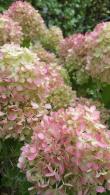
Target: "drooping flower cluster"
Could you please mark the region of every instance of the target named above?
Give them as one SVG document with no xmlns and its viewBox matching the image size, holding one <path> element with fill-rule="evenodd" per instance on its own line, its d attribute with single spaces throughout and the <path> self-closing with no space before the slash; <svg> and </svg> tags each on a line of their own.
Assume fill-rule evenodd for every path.
<svg viewBox="0 0 110 195">
<path fill-rule="evenodd" d="M 35 10 L 28 2 L 19 1 L 17 1 L 13 3 L 5 13 L 7 15 L 13 19 L 13 20 L 17 21 L 22 28 L 24 34 L 24 38 L 27 40 L 29 40 L 33 41 L 41 39 L 44 35 L 46 30 L 46 27 L 42 18 L 38 12 L 39 11 Z"/>
<path fill-rule="evenodd" d="M 17 44 L 20 44 L 22 40 L 23 36 L 22 30 L 18 23 L 12 20 L 12 19 L 5 15 L 0 14 L 0 46 L 1 46 L 6 43 L 9 43 L 13 42 Z"/>
<path fill-rule="evenodd" d="M 18 167 L 23 170 L 26 174 L 27 179 L 32 183 L 39 194 L 43 194 L 47 189 L 62 189 L 66 192 L 70 191 L 75 194 L 79 194 L 86 195 L 96 194 L 96 192 L 103 192 L 107 189 L 110 189 L 110 134 L 107 130 L 105 126 L 100 123 L 100 119 L 99 112 L 95 108 L 95 106 L 88 107 L 83 105 L 79 105 L 76 107 L 70 107 L 65 111 L 62 109 L 57 112 L 53 112 L 50 116 L 44 116 L 41 122 L 35 127 L 31 143 L 26 145 L 22 148 L 22 152 L 19 160 Z"/>
<path fill-rule="evenodd" d="M 109 78 L 110 72 L 110 22 L 106 22 L 104 23 L 99 24 L 95 27 L 94 31 L 86 35 L 86 38 L 85 45 L 87 48 L 86 66 L 86 69 L 93 78 L 97 78 L 98 79 L 102 82 L 110 83 L 110 76 Z"/>
<path fill-rule="evenodd" d="M 85 39 L 84 35 L 80 34 L 77 34 L 73 35 L 64 39 L 61 43 L 60 46 L 60 58 L 61 60 L 64 64 L 66 68 L 67 69 L 70 76 L 71 80 L 75 80 L 77 84 L 83 84 L 87 82 L 89 77 L 88 76 L 87 72 L 85 70 L 85 58 L 86 54 L 85 45 Z"/>
<path fill-rule="evenodd" d="M 0 131 L 0 137 L 8 137 L 12 136 L 17 137 L 22 133 L 23 129 L 28 132 L 29 129 L 37 122 L 39 117 L 43 115 L 48 108 L 48 104 L 45 108 L 46 99 L 52 91 L 56 90 L 59 87 L 63 86 L 64 84 L 63 78 L 61 77 L 60 70 L 61 68 L 55 65 L 51 66 L 43 63 L 39 61 L 38 57 L 27 48 L 23 48 L 17 45 L 11 44 L 7 44 L 0 48 L 0 126 L 1 124 Z"/>
</svg>

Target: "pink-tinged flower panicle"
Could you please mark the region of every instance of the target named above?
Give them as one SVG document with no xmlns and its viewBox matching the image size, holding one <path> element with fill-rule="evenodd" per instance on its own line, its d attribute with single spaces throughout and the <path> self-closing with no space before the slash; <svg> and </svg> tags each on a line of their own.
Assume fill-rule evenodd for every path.
<svg viewBox="0 0 110 195">
<path fill-rule="evenodd" d="M 95 105 L 97 110 L 100 111 L 100 117 L 101 123 L 106 124 L 107 125 L 109 120 L 110 114 L 110 110 L 105 107 L 103 103 L 97 100 L 94 100 L 89 98 L 89 99 L 82 97 L 77 97 L 74 103 L 75 107 L 76 106 L 79 104 L 83 104 L 90 107 L 90 106 Z"/>
<path fill-rule="evenodd" d="M 84 35 L 83 35 L 79 33 L 80 34 L 75 34 L 68 37 L 63 40 L 62 41 L 60 45 L 60 54 L 63 60 L 65 60 L 65 59 L 72 50 L 73 48 L 74 52 L 75 53 L 79 53 L 79 49 L 80 51 L 82 48 L 82 52 L 84 52 L 83 48 L 84 46 L 84 42 L 85 38 Z"/>
<path fill-rule="evenodd" d="M 6 43 L 12 43 L 12 42 L 16 44 L 18 44 L 22 43 L 23 37 L 22 29 L 21 26 L 19 26 L 18 22 L 16 22 L 9 17 L 5 15 L 1 14 L 0 15 L 0 46 L 1 46 Z"/>
<path fill-rule="evenodd" d="M 94 45 L 95 43 L 96 47 L 99 43 L 99 41 L 101 34 L 103 36 L 105 34 L 107 27 L 107 25 L 110 23 L 104 22 L 97 24 L 93 31 L 91 32 L 87 32 L 85 35 L 85 46 L 87 49 L 87 50 L 95 46 Z M 100 41 L 101 43 L 101 40 Z"/>
<path fill-rule="evenodd" d="M 5 13 L 7 15 L 14 20 L 17 21 L 22 28 L 24 35 L 24 39 L 27 40 L 33 41 L 40 40 L 47 30 L 46 26 L 42 18 L 38 12 L 38 11 L 33 8 L 28 2 L 24 1 L 17 1 L 13 3 Z"/>
<path fill-rule="evenodd" d="M 61 42 L 60 47 L 60 59 L 63 64 L 64 62 L 64 65 L 68 72 L 70 76 L 71 80 L 75 80 L 76 83 L 81 85 L 87 82 L 89 78 L 89 77 L 86 70 L 85 72 L 85 59 L 86 55 L 85 42 L 85 36 L 82 34 L 75 34 L 71 36 L 66 38 Z"/>
<path fill-rule="evenodd" d="M 88 33 L 85 36 L 85 46 L 87 51 L 86 60 L 86 64 L 85 68 L 86 70 L 90 75 L 93 79 L 97 79 L 101 81 L 101 82 L 110 83 L 109 75 L 110 73 L 110 55 L 109 57 L 110 50 L 110 46 L 109 48 L 110 42 L 110 22 L 106 22 L 104 23 L 98 24 L 93 31 L 94 32 Z"/>
<path fill-rule="evenodd" d="M 10 44 L 6 44 L 0 48 L 0 106 L 0 125 L 1 123 L 0 132 L 0 137 L 8 138 L 9 137 L 23 137 L 20 139 L 24 139 L 24 134 L 30 135 L 30 133 L 38 121 L 44 114 L 48 112 L 49 106 L 46 102 L 50 93 L 60 87 L 64 85 L 63 77 L 62 79 L 60 72 L 61 67 L 53 65 L 48 65 L 40 61 L 36 54 L 35 54 L 27 48 L 23 48 L 18 45 Z"/>
<path fill-rule="evenodd" d="M 22 148 L 22 152 L 18 163 L 18 167 L 22 169 L 26 174 L 28 181 L 32 182 L 33 185 L 37 192 L 41 194 L 47 190 L 51 189 L 64 190 L 66 193 L 69 190 L 77 194 L 88 195 L 92 193 L 100 192 L 105 191 L 108 189 L 110 178 L 110 134 L 107 130 L 105 126 L 100 123 L 100 113 L 96 109 L 94 105 L 90 107 L 83 105 L 78 105 L 75 107 L 70 107 L 64 111 L 63 109 L 56 112 L 52 112 L 50 116 L 45 115 L 40 123 L 35 127 L 32 138 L 31 143 L 26 145 Z"/>
<path fill-rule="evenodd" d="M 71 77 L 71 79 L 75 80 L 77 84 L 83 84 L 87 82 L 90 76 L 94 79 L 101 81 L 101 82 L 110 83 L 109 75 L 110 71 L 109 72 L 110 66 L 109 59 L 110 47 L 109 49 L 110 41 L 110 22 L 104 22 L 97 25 L 92 32 L 87 33 L 84 35 L 80 34 L 76 34 L 69 37 L 63 40 L 60 46 L 60 58 L 63 63 L 64 61 L 65 66 L 67 69 Z"/>
<path fill-rule="evenodd" d="M 9 44 L 5 44 L 0 50 L 1 58 L 0 56 L 1 67 L 1 71 L 6 72 L 4 73 L 9 72 L 6 74 L 10 74 L 7 76 L 13 80 L 18 83 L 22 83 L 23 86 L 27 82 L 29 83 L 27 87 L 28 87 L 30 83 L 30 90 L 35 88 L 33 87 L 36 85 L 39 90 L 39 96 L 40 94 L 40 89 L 42 94 L 44 95 L 40 97 L 42 97 L 47 93 L 48 96 L 48 92 L 55 89 L 60 86 L 64 85 L 64 82 L 60 72 L 61 72 L 61 67 L 56 65 L 57 64 L 48 65 L 40 61 L 36 54 L 29 50 L 30 49 L 20 47 L 19 45 Z"/>
</svg>

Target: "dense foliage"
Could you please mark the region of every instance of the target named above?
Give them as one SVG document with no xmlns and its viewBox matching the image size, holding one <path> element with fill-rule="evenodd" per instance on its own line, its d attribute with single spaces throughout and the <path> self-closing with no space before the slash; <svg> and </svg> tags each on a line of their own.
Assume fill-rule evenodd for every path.
<svg viewBox="0 0 110 195">
<path fill-rule="evenodd" d="M 89 31 L 98 23 L 105 19 L 107 19 L 109 18 L 110 10 L 110 4 L 109 0 L 82 0 L 47 0 L 49 1 L 43 0 L 26 0 L 29 2 L 37 9 L 39 10 L 46 23 L 48 26 L 55 25 L 59 26 L 63 31 L 65 35 L 68 35 L 73 33 L 74 32 L 84 32 Z M 5 0 L 7 1 L 1 0 L 0 5 L 0 11 L 7 9 L 10 4 L 16 0 Z"/>
<path fill-rule="evenodd" d="M 94 5 L 97 10 L 99 4 L 85 0 L 82 5 L 81 1 L 51 1 L 45 2 L 40 1 L 31 1 L 34 7 L 39 6 L 44 18 L 47 14 L 47 25 L 39 12 L 27 2 L 23 1 L 16 1 L 0 15 L 0 174 L 1 178 L 0 185 L 0 190 L 1 194 L 22 195 L 34 194 L 43 195 L 95 195 L 98 193 L 109 194 L 110 186 L 110 111 L 110 80 L 109 76 L 110 70 L 110 22 L 104 22 L 99 24 L 90 32 L 84 34 L 80 33 L 76 33 L 64 38 L 62 30 L 54 24 L 61 26 L 65 33 L 77 31 L 84 31 L 83 24 L 86 28 L 85 19 L 86 12 Z M 51 13 L 60 15 L 68 19 L 64 21 L 59 17 L 51 23 L 51 16 L 48 21 L 49 14 Z M 107 5 L 107 1 L 102 4 L 104 8 L 101 10 L 103 18 Z M 93 26 L 93 22 L 88 24 L 87 29 L 90 30 Z M 85 23 L 78 26 L 80 19 Z M 72 17 L 72 22 L 69 29 L 69 23 Z M 81 2 L 82 10 L 78 6 Z M 7 3 L 3 5 L 7 7 L 8 0 Z M 101 19 L 100 12 L 98 18 Z M 57 10 L 56 6 L 60 6 Z M 72 27 L 74 22 L 74 30 Z M 50 9 L 54 7 L 53 11 Z M 78 13 L 80 16 L 78 20 Z"/>
</svg>

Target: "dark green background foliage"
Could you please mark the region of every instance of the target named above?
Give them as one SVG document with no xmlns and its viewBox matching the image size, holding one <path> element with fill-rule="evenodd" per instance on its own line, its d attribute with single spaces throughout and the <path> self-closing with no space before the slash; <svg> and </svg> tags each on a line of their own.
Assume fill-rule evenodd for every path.
<svg viewBox="0 0 110 195">
<path fill-rule="evenodd" d="M 17 140 L 9 139 L 5 141 L 0 140 L 0 194 L 5 193 L 8 195 L 29 195 L 28 189 L 30 186 L 30 185 L 27 181 L 24 175 L 24 174 L 21 173 L 17 167 L 18 158 L 20 154 L 20 149 L 23 145 L 23 143 L 19 143 Z"/>
<path fill-rule="evenodd" d="M 110 1 L 108 0 L 47 0 L 26 0 L 29 2 L 37 9 L 38 9 L 45 20 L 45 21 L 48 26 L 53 25 L 55 25 L 60 26 L 64 33 L 64 35 L 68 35 L 73 33 L 74 32 L 85 32 L 90 30 L 98 23 L 108 18 L 110 14 Z M 8 7 L 11 3 L 15 1 L 16 0 L 0 0 L 0 11 L 2 11 Z"/>
<path fill-rule="evenodd" d="M 104 19 L 108 18 L 110 11 L 110 1 L 108 0 L 47 0 L 49 1 L 43 0 L 31 0 L 31 2 L 33 5 L 35 7 L 39 9 L 47 24 L 50 25 L 54 25 L 60 26 L 66 36 L 67 35 L 74 33 L 72 32 L 83 32 L 91 30 L 96 24 Z"/>
<path fill-rule="evenodd" d="M 13 2 L 15 1 L 13 0 L 0 0 L 0 12 L 2 12 L 6 9 L 7 9 L 9 5 Z"/>
</svg>

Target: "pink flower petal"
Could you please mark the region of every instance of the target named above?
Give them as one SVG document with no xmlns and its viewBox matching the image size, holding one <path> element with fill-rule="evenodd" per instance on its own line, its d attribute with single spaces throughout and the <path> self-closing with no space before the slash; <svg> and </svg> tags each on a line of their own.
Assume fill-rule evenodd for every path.
<svg viewBox="0 0 110 195">
<path fill-rule="evenodd" d="M 96 192 L 102 193 L 106 191 L 104 187 L 103 186 L 99 186 L 96 188 Z"/>
</svg>

